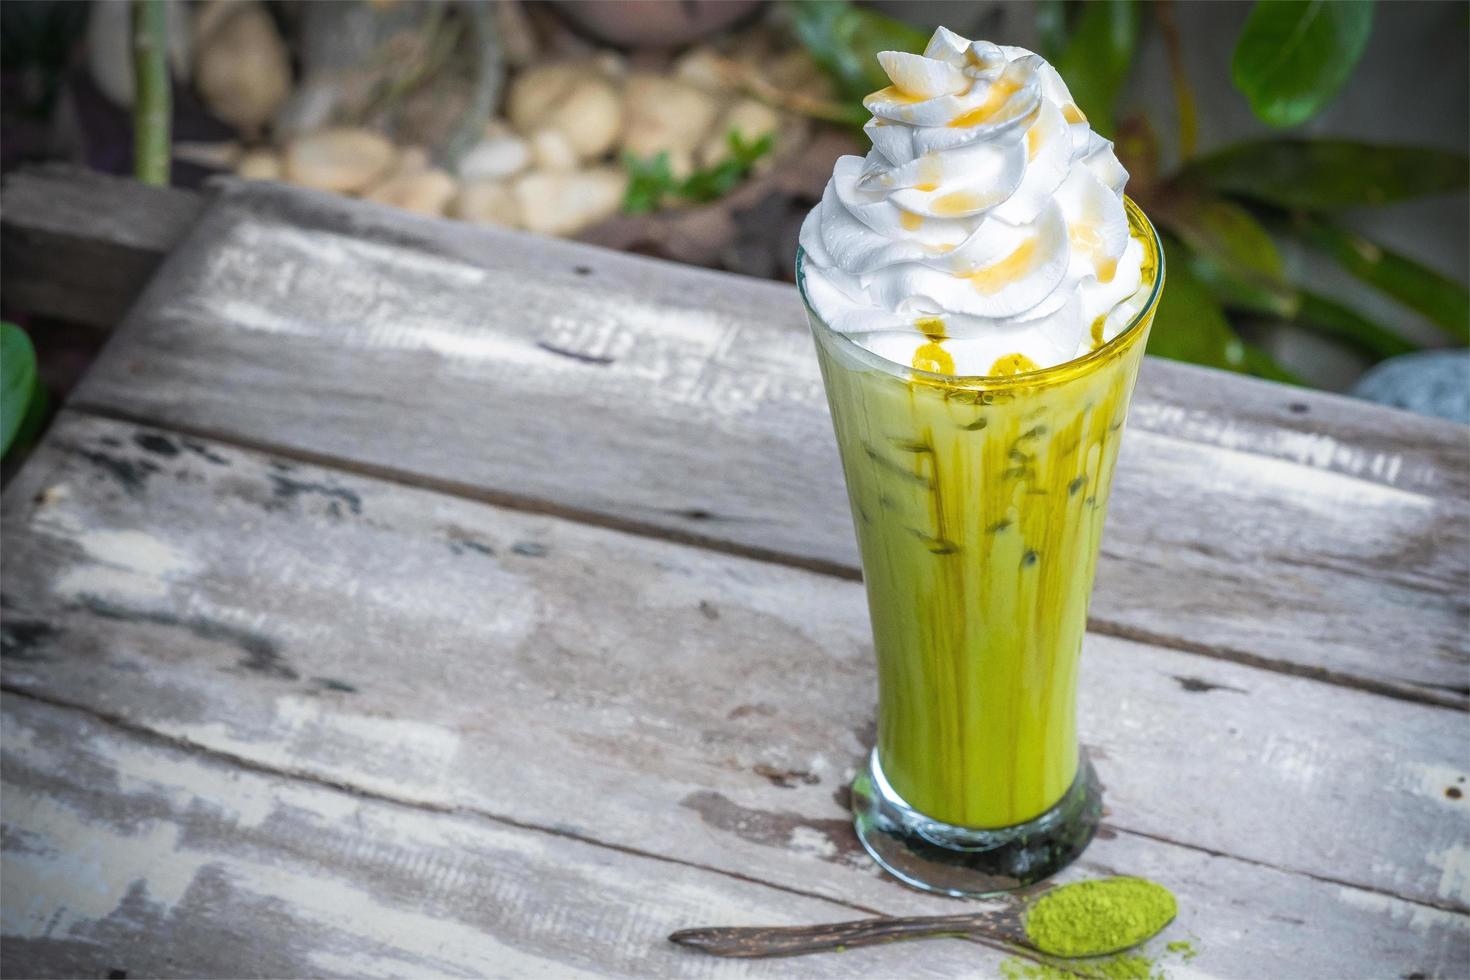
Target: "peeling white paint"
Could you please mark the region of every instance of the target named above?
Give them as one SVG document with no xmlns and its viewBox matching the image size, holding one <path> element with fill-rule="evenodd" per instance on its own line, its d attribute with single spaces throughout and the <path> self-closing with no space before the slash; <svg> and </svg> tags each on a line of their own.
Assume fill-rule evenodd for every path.
<svg viewBox="0 0 1470 980">
<path fill-rule="evenodd" d="M 838 848 L 828 835 L 810 826 L 797 826 L 791 832 L 788 845 L 793 852 L 831 859 L 837 856 Z"/>
<path fill-rule="evenodd" d="M 196 565 L 186 553 L 148 533 L 135 530 L 102 529 L 85 532 L 75 538 L 75 542 L 93 559 L 120 568 L 130 569 L 138 573 L 164 577 L 191 571 Z"/>
<path fill-rule="evenodd" d="M 88 819 L 56 801 L 32 794 L 7 794 L 5 823 L 31 830 L 30 843 L 44 842 L 37 850 L 7 851 L 0 858 L 5 900 L 0 907 L 0 927 L 6 936 L 33 937 L 68 934 L 75 926 L 106 918 L 118 909 L 135 883 L 146 882 L 146 898 L 170 909 L 181 899 L 193 876 L 174 859 L 179 839 L 178 825 L 150 820 L 138 834 L 127 834 L 102 821 Z"/>
<path fill-rule="evenodd" d="M 150 603 L 165 598 L 169 593 L 169 584 L 158 578 L 131 570 L 98 565 L 79 565 L 70 569 L 57 578 L 53 587 L 54 592 L 65 599 L 74 600 L 86 597 L 117 603 Z"/>
<path fill-rule="evenodd" d="M 1459 935 L 1465 942 L 1470 942 L 1470 919 L 1460 914 L 1395 898 L 1381 893 L 1348 887 L 1340 887 L 1337 892 L 1337 897 L 1342 903 L 1362 910 L 1395 924 L 1404 924 L 1417 935 L 1424 936 L 1435 930 L 1443 930 Z"/>
<path fill-rule="evenodd" d="M 1426 857 L 1428 864 L 1441 870 L 1441 876 L 1436 888 L 1437 897 L 1458 901 L 1462 903 L 1470 903 L 1470 847 L 1463 844 L 1454 844 L 1443 850 L 1429 853 Z"/>
</svg>

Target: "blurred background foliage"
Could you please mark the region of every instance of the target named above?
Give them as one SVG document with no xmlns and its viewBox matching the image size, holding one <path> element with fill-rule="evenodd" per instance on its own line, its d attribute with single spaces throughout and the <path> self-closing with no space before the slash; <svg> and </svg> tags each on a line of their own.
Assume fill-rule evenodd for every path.
<svg viewBox="0 0 1470 980">
<path fill-rule="evenodd" d="M 1298 376 L 1241 335 L 1240 320 L 1262 316 L 1296 325 L 1355 351 L 1372 363 L 1426 346 L 1340 297 L 1323 295 L 1302 272 L 1289 272 L 1280 245 L 1285 240 L 1317 251 L 1357 279 L 1436 324 L 1448 344 L 1470 344 L 1470 296 L 1461 284 L 1342 225 L 1338 211 L 1466 190 L 1470 163 L 1464 155 L 1435 148 L 1273 135 L 1197 155 L 1199 119 L 1172 0 L 1041 0 L 1033 6 L 1041 51 L 1060 71 L 1095 130 L 1115 141 L 1119 157 L 1131 174 L 1129 192 L 1158 225 L 1166 252 L 1168 284 L 1148 350 L 1157 355 L 1296 384 Z M 1311 119 L 1331 103 L 1355 70 L 1372 34 L 1375 11 L 1373 0 L 1263 0 L 1254 4 L 1234 45 L 1229 78 L 1209 82 L 1233 85 L 1265 126 L 1285 131 Z M 873 56 L 882 49 L 921 50 L 928 34 L 883 13 L 839 0 L 798 0 L 789 6 L 795 32 L 853 106 L 851 122 L 867 118 L 857 100 L 887 82 Z M 1119 101 L 1149 31 L 1161 35 L 1169 61 L 1173 103 L 1119 115 Z M 1170 154 L 1160 145 L 1154 115 L 1172 109 L 1178 144 Z"/>
<path fill-rule="evenodd" d="M 1463 266 L 1467 249 L 1466 68 L 1470 5 L 1354 0 L 1182 3 L 1173 0 L 1044 0 L 1023 4 L 976 0 L 682 0 L 649 6 L 630 0 L 239 2 L 8 0 L 0 6 L 2 170 L 33 160 L 70 159 L 102 170 L 189 187 L 220 171 L 314 185 L 282 164 L 295 141 L 321 134 L 294 117 L 328 94 L 332 122 L 398 152 L 429 150 L 428 171 L 340 192 L 465 220 L 486 221 L 758 276 L 790 277 L 799 222 L 820 194 L 836 155 L 864 151 L 862 96 L 888 83 L 874 55 L 882 49 L 921 50 L 935 25 L 1036 49 L 1058 67 L 1095 129 L 1112 139 L 1131 176 L 1129 190 L 1162 232 L 1170 279 L 1149 346 L 1153 354 L 1291 383 L 1307 383 L 1407 405 L 1362 387 L 1421 348 L 1460 347 L 1459 357 L 1426 350 L 1462 408 L 1441 414 L 1470 419 L 1470 307 Z M 579 86 L 596 88 L 631 121 L 631 76 L 647 80 L 645 104 L 680 93 L 683 110 L 653 105 L 661 116 L 695 116 L 687 100 L 703 101 L 706 122 L 658 118 L 669 139 L 631 151 L 632 122 L 609 122 L 614 139 L 564 173 L 541 158 L 544 145 L 512 116 L 518 83 L 580 65 Z M 265 71 L 205 22 L 251 26 L 278 51 L 274 94 L 286 102 L 245 125 L 202 82 L 212 57 L 255 67 L 231 74 L 237 88 L 260 89 Z M 41 376 L 59 397 L 99 342 L 10 311 L 40 347 Z M 189 17 L 194 24 L 193 80 L 175 59 L 174 36 Z M 667 152 L 678 121 L 709 131 L 681 152 Z M 585 215 L 533 214 L 527 203 L 577 202 L 576 183 Z M 128 35 L 110 63 L 102 15 Z M 434 191 L 428 205 L 402 193 L 408 185 Z M 1400 373 L 1408 389 L 1425 388 L 1427 374 Z M 588 115 L 560 127 L 584 137 Z"/>
</svg>

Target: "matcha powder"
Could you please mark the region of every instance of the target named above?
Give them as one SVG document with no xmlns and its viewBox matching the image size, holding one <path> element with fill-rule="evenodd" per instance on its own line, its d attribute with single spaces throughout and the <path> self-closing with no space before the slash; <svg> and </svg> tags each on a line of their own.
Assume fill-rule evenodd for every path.
<svg viewBox="0 0 1470 980">
<path fill-rule="evenodd" d="M 1172 921 L 1177 912 L 1177 904 L 1172 892 L 1155 882 L 1133 877 L 1116 877 L 1074 883 L 1054 888 L 1044 893 L 1029 906 L 1024 923 L 1027 935 L 1036 949 L 1051 955 L 1068 958 L 1098 956 L 1135 946 L 1151 937 Z"/>
</svg>

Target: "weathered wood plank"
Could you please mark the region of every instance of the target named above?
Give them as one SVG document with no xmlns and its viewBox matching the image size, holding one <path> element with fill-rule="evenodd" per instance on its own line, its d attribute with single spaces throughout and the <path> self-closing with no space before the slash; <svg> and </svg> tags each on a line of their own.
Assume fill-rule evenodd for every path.
<svg viewBox="0 0 1470 980">
<path fill-rule="evenodd" d="M 0 951 L 10 976 L 315 976 L 620 976 L 657 977 L 995 976 L 1004 953 L 980 944 L 943 939 L 792 960 L 718 962 L 665 943 L 668 932 L 695 923 L 743 924 L 816 922 L 855 915 L 853 907 L 666 860 L 611 849 L 462 812 L 446 813 L 408 807 L 307 781 L 240 769 L 225 760 L 133 735 L 85 715 L 11 695 L 5 698 L 0 766 L 6 800 L 0 851 Z M 1179 848 L 1116 840 L 1094 845 L 1097 870 L 1109 862 L 1171 881 L 1200 900 L 1185 903 L 1179 921 L 1148 949 L 1170 968 L 1179 962 L 1162 950 L 1173 938 L 1194 936 L 1202 951 L 1186 972 L 1193 976 L 1341 977 L 1380 967 L 1385 975 L 1454 976 L 1469 941 L 1464 917 Z"/>
<path fill-rule="evenodd" d="M 7 176 L 0 197 L 0 261 L 5 269 L 4 292 L 8 304 L 33 313 L 108 329 L 120 321 L 165 256 L 182 237 L 204 207 L 204 196 L 193 191 L 155 187 L 66 164 L 21 169 Z"/>
<path fill-rule="evenodd" d="M 226 762 L 121 731 L 90 716 L 9 695 L 3 716 L 3 935 L 0 942 L 7 976 L 105 977 L 119 970 L 131 976 L 295 977 L 344 976 L 588 977 L 749 976 L 847 977 L 855 967 L 886 976 L 994 975 L 1006 952 L 974 943 L 943 939 L 919 956 L 895 947 L 844 957 L 738 963 L 708 959 L 665 941 L 674 929 L 711 921 L 756 924 L 780 919 L 819 921 L 856 914 L 847 906 L 708 871 L 461 813 L 446 813 L 394 804 L 319 784 L 241 769 Z"/>
<path fill-rule="evenodd" d="M 819 381 L 795 293 L 788 288 L 565 243 L 404 217 L 369 206 L 276 187 L 248 186 L 226 193 L 171 262 L 80 391 L 78 404 L 352 465 L 473 495 L 570 512 L 854 574 L 855 550 Z M 1097 629 L 1447 705 L 1466 706 L 1470 451 L 1460 427 L 1335 398 L 1153 360 L 1147 364 L 1119 470 L 1093 614 Z"/>
<path fill-rule="evenodd" d="M 828 576 L 483 504 L 68 413 L 4 497 L 5 682 L 11 689 L 105 713 L 208 750 L 422 806 L 464 808 L 754 876 L 763 881 L 891 911 L 939 906 L 880 877 L 858 848 L 842 806 L 843 791 L 870 738 L 873 674 L 861 586 Z M 1447 910 L 1470 908 L 1470 841 L 1462 714 L 1104 636 L 1091 636 L 1084 661 L 1082 727 L 1106 786 L 1116 844 L 1150 850 L 1156 840 Z"/>
</svg>

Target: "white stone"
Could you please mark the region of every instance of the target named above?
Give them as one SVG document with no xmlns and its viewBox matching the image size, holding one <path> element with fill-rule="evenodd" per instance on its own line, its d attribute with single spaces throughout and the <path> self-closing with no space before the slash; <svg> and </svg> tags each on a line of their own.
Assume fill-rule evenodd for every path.
<svg viewBox="0 0 1470 980">
<path fill-rule="evenodd" d="M 700 46 L 692 49 L 678 59 L 673 68 L 673 77 L 713 93 L 722 93 L 728 90 L 729 85 L 722 67 L 726 59 L 709 46 Z"/>
<path fill-rule="evenodd" d="M 284 175 L 288 181 L 303 186 L 342 193 L 353 193 L 364 189 L 383 176 L 394 163 L 395 152 L 391 143 L 382 135 L 365 129 L 344 127 L 320 130 L 297 137 L 288 146 L 285 154 Z"/>
<path fill-rule="evenodd" d="M 640 157 L 651 157 L 661 152 L 681 149 L 692 150 L 703 140 L 720 108 L 716 99 L 695 85 L 647 73 L 629 76 L 625 89 L 627 119 L 621 143 L 624 150 Z"/>
<path fill-rule="evenodd" d="M 458 174 L 463 180 L 498 179 L 510 177 L 524 170 L 531 162 L 531 148 L 525 140 L 513 135 L 507 135 L 486 138 L 468 151 L 458 165 Z"/>
<path fill-rule="evenodd" d="M 619 210 L 627 184 L 627 174 L 620 167 L 605 166 L 572 173 L 532 172 L 516 180 L 513 187 L 520 209 L 522 222 L 527 229 L 549 235 L 570 236 L 612 216 Z"/>
<path fill-rule="evenodd" d="M 479 180 L 465 183 L 461 188 L 451 207 L 451 215 L 467 222 L 517 227 L 521 224 L 520 208 L 516 197 L 509 184 L 492 180 Z"/>
<path fill-rule="evenodd" d="M 250 180 L 279 180 L 282 175 L 282 166 L 280 158 L 274 151 L 267 149 L 255 149 L 245 153 L 236 164 L 235 172 L 239 177 Z"/>
<path fill-rule="evenodd" d="M 262 4 L 247 0 L 228 5 L 207 33 L 201 33 L 195 52 L 195 84 L 203 101 L 215 116 L 248 133 L 257 132 L 285 102 L 291 91 L 291 72 L 288 54 L 271 18 Z"/>
<path fill-rule="evenodd" d="M 555 129 L 547 128 L 535 131 L 530 138 L 531 157 L 535 168 L 542 171 L 569 172 L 578 169 L 579 160 L 576 152 L 563 134 Z"/>
<path fill-rule="evenodd" d="M 624 123 L 623 103 L 616 89 L 595 63 L 555 63 L 534 67 L 520 74 L 512 84 L 507 101 L 509 117 L 518 130 L 526 135 L 548 127 L 561 133 L 583 161 L 599 158 L 614 146 Z"/>
<path fill-rule="evenodd" d="M 458 191 L 458 184 L 448 172 L 435 168 L 428 168 L 396 173 L 368 190 L 362 196 L 366 199 L 386 204 L 415 213 L 433 216 L 443 215 Z"/>
</svg>

